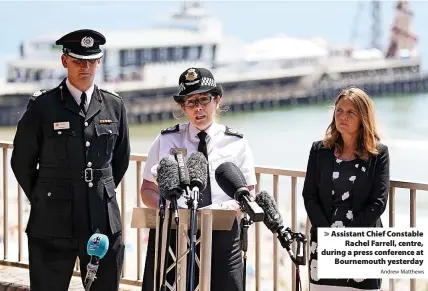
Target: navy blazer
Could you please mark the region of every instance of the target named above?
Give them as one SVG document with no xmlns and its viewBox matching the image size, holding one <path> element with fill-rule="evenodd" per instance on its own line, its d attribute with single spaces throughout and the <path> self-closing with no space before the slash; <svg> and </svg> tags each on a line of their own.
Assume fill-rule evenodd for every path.
<svg viewBox="0 0 428 291">
<path fill-rule="evenodd" d="M 379 154 L 371 156 L 368 161 L 362 161 L 362 165 L 368 170 L 364 171 L 357 171 L 356 182 L 353 189 L 353 219 L 348 227 L 382 227 L 382 223 L 380 217 L 383 213 L 386 207 L 389 193 L 390 185 L 389 155 L 387 146 L 379 143 L 377 147 Z M 311 233 L 318 227 L 330 227 L 332 223 L 332 187 L 333 189 L 332 174 L 335 160 L 334 151 L 325 147 L 322 141 L 315 141 L 311 148 L 307 166 L 307 170 L 302 194 L 306 211 L 312 225 Z"/>
</svg>

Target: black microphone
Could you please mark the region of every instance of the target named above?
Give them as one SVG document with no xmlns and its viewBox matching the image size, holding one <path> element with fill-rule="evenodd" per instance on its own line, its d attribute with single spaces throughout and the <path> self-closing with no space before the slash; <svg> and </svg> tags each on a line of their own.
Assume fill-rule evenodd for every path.
<svg viewBox="0 0 428 291">
<path fill-rule="evenodd" d="M 175 220 L 178 225 L 178 210 L 177 199 L 181 196 L 182 192 L 180 187 L 178 163 L 172 156 L 166 156 L 161 159 L 157 168 L 157 178 L 158 186 L 160 193 L 163 197 L 171 202 L 174 212 Z"/>
<path fill-rule="evenodd" d="M 254 222 L 258 222 L 263 221 L 264 217 L 264 213 L 258 204 L 251 200 L 251 196 L 248 188 L 247 187 L 245 178 L 240 170 L 234 163 L 230 162 L 225 162 L 218 167 L 215 172 L 215 178 L 218 184 L 223 191 L 229 196 L 239 202 L 242 210 L 250 216 L 250 220 Z"/>
<path fill-rule="evenodd" d="M 279 212 L 277 204 L 273 197 L 265 191 L 261 191 L 257 196 L 256 194 L 255 202 L 263 209 L 265 214 L 264 219 L 264 223 L 271 232 L 275 234 L 276 233 L 282 247 L 286 249 L 290 255 L 291 259 L 297 264 L 302 265 L 306 265 L 306 252 L 304 244 L 306 243 L 306 239 L 303 234 L 299 234 L 295 235 L 290 228 L 285 228 L 283 224 L 283 218 Z M 297 237 L 297 249 L 295 258 L 291 247 L 291 243 L 294 238 L 293 236 Z"/>
<path fill-rule="evenodd" d="M 205 156 L 200 152 L 193 152 L 190 156 L 187 162 L 187 167 L 189 175 L 190 183 L 190 189 L 193 191 L 197 190 L 201 196 L 201 192 L 206 188 L 208 179 L 208 162 Z"/>
</svg>

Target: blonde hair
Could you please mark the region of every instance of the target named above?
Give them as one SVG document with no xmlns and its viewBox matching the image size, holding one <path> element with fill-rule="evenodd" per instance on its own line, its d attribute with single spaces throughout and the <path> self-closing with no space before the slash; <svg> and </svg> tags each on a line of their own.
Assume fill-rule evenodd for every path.
<svg viewBox="0 0 428 291">
<path fill-rule="evenodd" d="M 345 98 L 353 103 L 360 118 L 361 122 L 357 140 L 357 146 L 354 154 L 358 157 L 364 160 L 368 160 L 370 155 L 378 155 L 377 144 L 380 140 L 380 138 L 376 127 L 374 103 L 368 94 L 363 90 L 357 87 L 350 87 L 341 91 L 337 97 L 335 102 L 334 111 L 335 111 L 339 101 Z M 336 150 L 340 153 L 342 153 L 344 144 L 342 137 L 339 131 L 337 130 L 335 120 L 335 113 L 333 113 L 333 117 L 331 122 L 326 131 L 323 141 L 324 146 L 330 149 Z"/>
</svg>

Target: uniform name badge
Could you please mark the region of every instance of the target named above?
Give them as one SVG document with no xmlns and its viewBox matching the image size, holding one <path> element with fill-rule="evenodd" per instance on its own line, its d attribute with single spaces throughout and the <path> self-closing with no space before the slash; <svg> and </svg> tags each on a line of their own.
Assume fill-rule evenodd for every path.
<svg viewBox="0 0 428 291">
<path fill-rule="evenodd" d="M 60 130 L 69 129 L 70 127 L 70 122 L 56 122 L 52 125 L 54 125 L 54 130 Z"/>
</svg>

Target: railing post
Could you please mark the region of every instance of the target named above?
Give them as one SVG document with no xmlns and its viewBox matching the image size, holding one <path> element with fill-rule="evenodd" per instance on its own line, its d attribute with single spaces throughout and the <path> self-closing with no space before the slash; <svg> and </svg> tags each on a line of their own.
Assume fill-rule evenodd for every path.
<svg viewBox="0 0 428 291">
<path fill-rule="evenodd" d="M 410 189 L 410 227 L 416 227 L 416 190 L 414 189 Z M 414 279 L 410 279 L 410 291 L 416 291 L 416 280 Z"/>
<path fill-rule="evenodd" d="M 260 233 L 260 223 L 256 223 L 255 226 L 255 238 L 256 236 L 255 245 L 255 266 L 256 270 L 255 275 L 256 287 L 256 291 L 260 291 L 261 290 L 261 286 L 260 269 L 261 271 L 260 264 L 261 266 L 260 257 L 260 243 L 259 241 L 261 236 Z M 256 173 L 256 178 L 257 182 L 256 189 L 256 193 L 260 193 L 260 173 Z"/>
<path fill-rule="evenodd" d="M 278 258 L 278 241 L 275 236 L 277 235 L 273 234 L 272 233 L 273 239 L 273 258 L 274 256 L 273 264 L 274 262 L 273 269 L 273 285 L 274 283 L 273 290 L 275 291 L 279 291 L 279 280 L 280 278 L 278 274 L 279 265 Z M 278 205 L 279 205 L 278 198 L 279 175 L 273 175 L 273 196 Z"/>
<path fill-rule="evenodd" d="M 124 244 L 125 246 L 126 244 L 126 229 L 125 225 L 126 219 L 126 209 L 125 190 L 125 177 L 124 175 L 120 184 L 121 188 L 121 210 L 122 230 L 122 240 Z M 122 274 L 122 278 L 126 278 L 126 254 L 124 254 L 123 261 Z"/>
<path fill-rule="evenodd" d="M 389 204 L 389 225 L 390 227 L 394 227 L 395 225 L 395 187 L 390 187 Z M 395 281 L 394 279 L 390 279 L 389 282 L 389 291 L 395 291 Z"/>
<path fill-rule="evenodd" d="M 137 227 L 137 280 L 141 280 L 141 267 L 142 263 L 141 256 L 141 229 Z M 137 192 L 136 190 L 137 196 L 137 207 L 141 207 L 140 187 L 141 187 L 141 170 L 142 166 L 141 161 L 137 161 L 136 164 L 136 186 Z"/>
<path fill-rule="evenodd" d="M 18 208 L 18 262 L 21 262 L 22 260 L 22 216 L 22 193 L 20 185 L 18 184 L 17 190 Z"/>
<path fill-rule="evenodd" d="M 297 183 L 297 177 L 292 176 L 291 179 L 291 217 L 292 224 L 291 228 L 295 231 L 297 227 L 297 223 L 296 216 L 297 218 L 296 206 L 296 202 L 297 198 L 296 195 L 297 189 L 296 191 Z M 296 290 L 296 269 L 294 264 L 292 264 L 292 290 Z M 294 253 L 296 250 L 296 243 L 294 242 L 292 248 L 293 246 Z"/>
<path fill-rule="evenodd" d="M 3 227 L 4 231 L 3 234 L 4 256 L 3 254 L 4 260 L 8 260 L 8 177 L 7 172 L 8 166 L 7 168 L 8 158 L 8 149 L 7 147 L 3 147 L 3 199 Z"/>
</svg>

